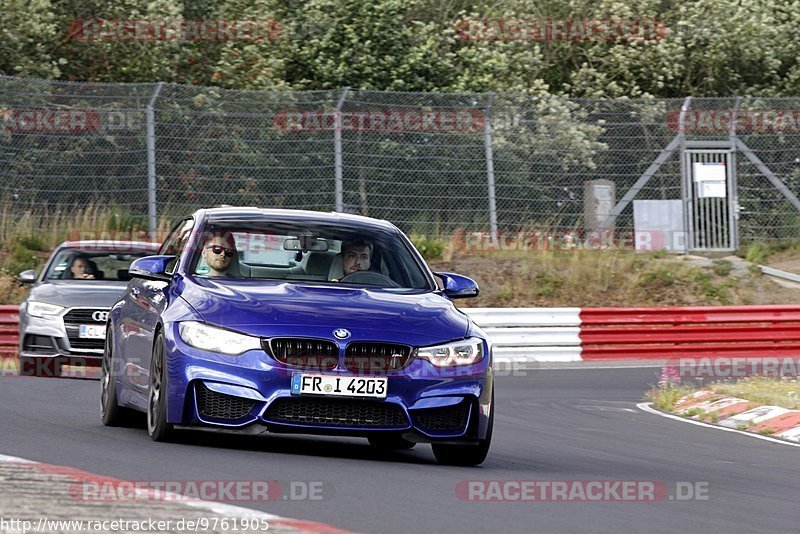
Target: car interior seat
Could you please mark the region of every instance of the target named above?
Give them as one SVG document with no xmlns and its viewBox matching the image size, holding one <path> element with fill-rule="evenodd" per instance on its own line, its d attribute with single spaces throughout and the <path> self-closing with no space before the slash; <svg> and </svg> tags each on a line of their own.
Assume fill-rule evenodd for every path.
<svg viewBox="0 0 800 534">
<path fill-rule="evenodd" d="M 341 252 L 334 255 L 331 262 L 327 275 L 329 280 L 341 280 L 344 275 L 343 271 L 342 256 Z"/>
<path fill-rule="evenodd" d="M 96 279 L 100 280 L 105 278 L 105 273 L 101 270 L 99 268 L 95 261 L 89 260 L 88 262 L 92 270 L 92 273 Z"/>
<path fill-rule="evenodd" d="M 313 251 L 309 252 L 305 262 L 305 274 L 325 277 L 329 275 L 330 269 L 333 261 L 336 254 L 332 252 L 318 252 Z"/>
</svg>

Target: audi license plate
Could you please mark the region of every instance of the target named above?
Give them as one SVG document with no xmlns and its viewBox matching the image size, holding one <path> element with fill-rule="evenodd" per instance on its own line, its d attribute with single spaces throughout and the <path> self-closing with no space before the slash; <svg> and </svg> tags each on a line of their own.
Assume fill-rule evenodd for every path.
<svg viewBox="0 0 800 534">
<path fill-rule="evenodd" d="M 106 335 L 106 325 L 100 325 L 80 324 L 79 327 L 79 338 L 84 339 L 104 339 Z"/>
<path fill-rule="evenodd" d="M 347 376 L 343 377 L 328 375 L 294 373 L 292 377 L 291 386 L 291 394 L 310 394 L 332 396 L 386 398 L 387 392 L 387 377 L 355 377 Z"/>
</svg>

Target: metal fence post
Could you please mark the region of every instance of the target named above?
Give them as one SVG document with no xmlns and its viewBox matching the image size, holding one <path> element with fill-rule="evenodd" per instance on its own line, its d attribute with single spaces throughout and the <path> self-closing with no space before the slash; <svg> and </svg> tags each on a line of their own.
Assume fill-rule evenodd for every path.
<svg viewBox="0 0 800 534">
<path fill-rule="evenodd" d="M 157 230 L 156 163 L 155 128 L 155 114 L 154 109 L 155 103 L 163 87 L 164 82 L 159 82 L 146 108 L 147 150 L 148 197 L 148 214 L 150 238 L 152 240 L 156 235 Z"/>
<path fill-rule="evenodd" d="M 495 182 L 492 143 L 492 128 L 491 124 L 492 108 L 495 96 L 492 92 L 488 97 L 485 115 L 484 134 L 485 153 L 487 170 L 487 182 L 491 240 L 492 244 L 496 246 L 498 242 L 498 233 Z"/>
<path fill-rule="evenodd" d="M 681 196 L 683 215 L 685 246 L 684 254 L 688 254 L 691 251 L 693 238 L 693 233 L 691 225 L 692 221 L 690 216 L 691 202 L 689 196 L 692 192 L 691 188 L 692 184 L 687 182 L 687 174 L 689 171 L 686 160 L 686 140 L 685 117 L 691 106 L 693 96 L 688 96 L 685 99 L 680 110 L 678 124 L 678 131 L 679 147 L 681 182 Z"/>
<path fill-rule="evenodd" d="M 342 150 L 342 139 L 341 116 L 340 112 L 349 91 L 350 87 L 345 87 L 336 105 L 335 112 L 334 132 L 335 182 L 335 212 L 344 212 L 343 197 L 343 173 Z"/>
</svg>

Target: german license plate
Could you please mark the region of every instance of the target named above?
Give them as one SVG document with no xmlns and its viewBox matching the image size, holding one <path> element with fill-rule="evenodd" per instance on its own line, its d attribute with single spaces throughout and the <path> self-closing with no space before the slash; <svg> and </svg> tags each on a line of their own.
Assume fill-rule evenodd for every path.
<svg viewBox="0 0 800 534">
<path fill-rule="evenodd" d="M 106 329 L 105 325 L 96 325 L 81 324 L 79 327 L 79 338 L 84 339 L 104 339 L 106 335 Z"/>
<path fill-rule="evenodd" d="M 292 375 L 291 388 L 291 394 L 307 394 L 331 396 L 386 398 L 387 392 L 387 377 L 368 377 L 338 376 L 302 373 L 295 373 Z"/>
</svg>

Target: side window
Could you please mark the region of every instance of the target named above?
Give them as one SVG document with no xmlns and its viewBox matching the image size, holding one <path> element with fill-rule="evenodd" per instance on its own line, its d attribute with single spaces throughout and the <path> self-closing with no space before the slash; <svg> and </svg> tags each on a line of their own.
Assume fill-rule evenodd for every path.
<svg viewBox="0 0 800 534">
<path fill-rule="evenodd" d="M 166 239 L 159 250 L 158 255 L 167 255 L 176 253 L 171 251 L 177 250 L 177 243 L 178 237 L 180 233 L 180 229 L 185 225 L 186 221 L 182 221 L 175 226 Z"/>
<path fill-rule="evenodd" d="M 185 248 L 191 234 L 194 223 L 194 219 L 187 219 L 178 225 L 162 246 L 162 250 L 159 253 L 163 255 L 176 255 L 175 259 L 169 262 L 166 271 L 167 274 L 173 274 L 177 265 L 181 255 Z"/>
</svg>

